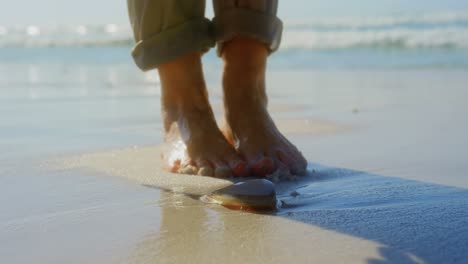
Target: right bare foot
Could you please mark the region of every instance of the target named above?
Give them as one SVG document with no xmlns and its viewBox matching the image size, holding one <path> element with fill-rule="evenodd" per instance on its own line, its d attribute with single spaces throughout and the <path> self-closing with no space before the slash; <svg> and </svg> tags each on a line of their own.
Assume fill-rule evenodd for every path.
<svg viewBox="0 0 468 264">
<path fill-rule="evenodd" d="M 268 53 L 267 49 L 262 43 L 250 38 L 238 37 L 225 44 L 223 52 L 224 66 L 223 83 L 226 123 L 223 130 L 226 137 L 237 150 L 245 159 L 251 172 L 257 176 L 266 176 L 278 170 L 285 174 L 300 175 L 306 175 L 307 162 L 302 154 L 278 129 L 269 114 L 267 108 L 267 97 L 265 83 L 266 64 Z"/>
<path fill-rule="evenodd" d="M 162 114 L 164 119 L 166 148 L 163 154 L 164 163 L 170 171 L 186 174 L 194 174 L 219 177 L 240 176 L 247 174 L 246 162 L 242 161 L 234 149 L 227 141 L 219 130 L 209 103 L 202 70 L 200 54 L 190 54 L 160 66 L 158 70 L 162 85 Z"/>
</svg>

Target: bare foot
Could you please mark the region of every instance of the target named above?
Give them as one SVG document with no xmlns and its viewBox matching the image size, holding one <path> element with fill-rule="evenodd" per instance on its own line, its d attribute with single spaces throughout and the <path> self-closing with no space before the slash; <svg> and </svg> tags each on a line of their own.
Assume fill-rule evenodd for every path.
<svg viewBox="0 0 468 264">
<path fill-rule="evenodd" d="M 224 69 L 223 82 L 226 125 L 223 131 L 228 140 L 246 160 L 252 173 L 258 176 L 264 176 L 272 173 L 278 169 L 285 170 L 294 175 L 304 175 L 306 171 L 307 161 L 296 147 L 287 140 L 279 131 L 267 111 L 267 97 L 265 89 L 265 80 L 266 62 L 268 54 L 267 48 L 259 42 L 246 38 L 237 38 L 225 44 L 222 54 L 224 61 Z"/>
<path fill-rule="evenodd" d="M 247 171 L 246 163 L 240 159 L 234 149 L 226 140 L 218 128 L 211 108 L 208 101 L 208 97 L 202 70 L 200 54 L 190 54 L 160 66 L 158 70 L 162 85 L 162 111 L 165 129 L 165 139 L 166 149 L 163 154 L 164 163 L 170 171 L 179 173 L 221 177 L 228 177 L 232 175 L 245 175 Z"/>
</svg>

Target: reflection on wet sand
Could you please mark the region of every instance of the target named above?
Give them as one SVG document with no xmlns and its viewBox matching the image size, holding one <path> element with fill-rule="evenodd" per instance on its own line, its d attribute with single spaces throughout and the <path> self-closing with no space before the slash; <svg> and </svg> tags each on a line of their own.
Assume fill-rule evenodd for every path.
<svg viewBox="0 0 468 264">
<path fill-rule="evenodd" d="M 376 246 L 369 242 L 338 234 L 299 222 L 291 221 L 285 218 L 272 215 L 255 214 L 239 211 L 233 211 L 214 205 L 207 205 L 183 195 L 162 191 L 160 200 L 161 216 L 161 225 L 158 231 L 145 237 L 136 247 L 130 257 L 129 262 L 134 263 L 277 263 L 286 263 L 292 260 L 299 260 L 305 263 L 310 263 L 311 261 L 328 262 L 338 259 L 344 253 L 335 253 L 320 241 L 326 237 L 331 242 L 349 243 L 353 241 L 357 247 L 376 248 L 365 254 L 356 252 L 349 260 L 355 260 L 370 256 L 379 260 Z"/>
</svg>

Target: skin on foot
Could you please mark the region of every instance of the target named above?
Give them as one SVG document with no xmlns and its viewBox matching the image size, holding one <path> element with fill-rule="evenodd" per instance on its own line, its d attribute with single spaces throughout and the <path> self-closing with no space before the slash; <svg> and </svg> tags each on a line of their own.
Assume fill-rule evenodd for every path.
<svg viewBox="0 0 468 264">
<path fill-rule="evenodd" d="M 267 110 L 267 97 L 265 89 L 265 75 L 268 50 L 263 44 L 252 39 L 238 37 L 224 45 L 222 55 L 224 62 L 223 87 L 224 93 L 225 117 L 224 135 L 246 161 L 251 174 L 258 176 L 265 176 L 279 170 L 294 175 L 304 175 L 306 171 L 307 161 L 296 147 L 280 133 L 269 114 Z"/>
<path fill-rule="evenodd" d="M 164 165 L 172 172 L 220 177 L 243 176 L 247 173 L 246 163 L 242 161 L 234 149 L 227 141 L 218 128 L 212 111 L 208 101 L 208 96 L 202 70 L 200 54 L 190 54 L 160 66 L 158 69 L 161 81 L 162 91 L 162 113 L 165 130 L 165 149 L 163 153 Z"/>
</svg>

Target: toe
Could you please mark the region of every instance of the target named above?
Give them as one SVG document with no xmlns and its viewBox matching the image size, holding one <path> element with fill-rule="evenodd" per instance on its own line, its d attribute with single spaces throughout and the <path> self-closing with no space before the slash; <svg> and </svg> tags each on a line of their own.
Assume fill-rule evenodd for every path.
<svg viewBox="0 0 468 264">
<path fill-rule="evenodd" d="M 203 176 L 212 176 L 214 175 L 214 171 L 212 167 L 211 163 L 206 160 L 199 160 L 201 161 L 197 161 L 196 164 L 199 169 L 197 174 Z"/>
<path fill-rule="evenodd" d="M 248 168 L 247 163 L 240 158 L 238 154 L 234 151 L 230 152 L 232 153 L 226 154 L 224 156 L 224 163 L 228 165 L 232 172 L 233 176 L 244 177 L 244 176 L 248 176 Z"/>
<path fill-rule="evenodd" d="M 227 166 L 223 166 L 219 167 L 216 167 L 214 174 L 215 177 L 218 178 L 227 178 L 232 176 L 232 174 L 231 169 Z"/>
<path fill-rule="evenodd" d="M 246 162 L 241 160 L 235 160 L 229 162 L 229 166 L 231 169 L 234 176 L 243 177 L 248 176 L 248 167 Z"/>
<path fill-rule="evenodd" d="M 211 161 L 213 162 L 215 168 L 214 171 L 214 176 L 217 178 L 227 178 L 232 176 L 232 172 L 229 166 L 224 162 L 220 160 L 215 160 Z"/>
<path fill-rule="evenodd" d="M 209 166 L 203 166 L 205 167 L 200 167 L 197 174 L 201 176 L 213 176 L 214 174 L 214 173 L 213 169 Z"/>
<path fill-rule="evenodd" d="M 180 170 L 181 161 L 182 160 L 178 159 L 176 160 L 172 163 L 167 164 L 168 168 L 169 171 L 174 173 L 178 172 L 179 168 Z"/>
<path fill-rule="evenodd" d="M 273 159 L 269 157 L 264 156 L 252 163 L 251 164 L 251 169 L 253 174 L 257 176 L 261 176 L 262 177 L 272 173 L 276 170 L 276 167 Z"/>
<path fill-rule="evenodd" d="M 185 174 L 193 174 L 191 175 L 197 174 L 197 168 L 195 166 L 188 164 L 189 165 L 182 166 L 178 171 L 178 173 Z"/>
<path fill-rule="evenodd" d="M 279 161 L 288 167 L 290 167 L 293 163 L 293 158 L 289 155 L 288 155 L 282 150 L 277 150 L 273 153 L 272 154 L 276 156 Z"/>
<path fill-rule="evenodd" d="M 300 153 L 297 154 L 293 153 L 287 154 L 285 151 L 281 150 L 277 150 L 275 154 L 279 161 L 285 165 L 289 170 L 291 174 L 301 176 L 305 175 L 307 163 Z"/>
<path fill-rule="evenodd" d="M 286 165 L 282 162 L 278 160 L 276 160 L 277 167 L 277 171 L 280 178 L 281 179 L 290 179 L 292 178 L 294 174 L 290 168 L 290 167 Z"/>
</svg>

